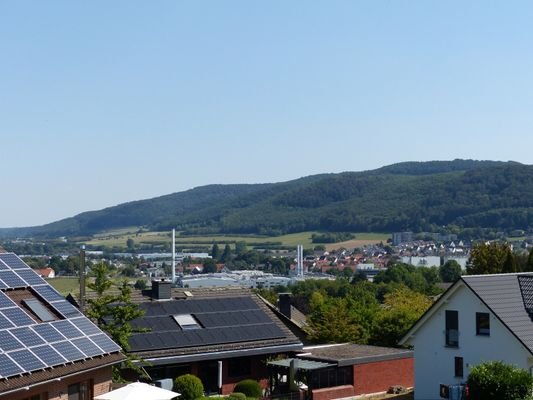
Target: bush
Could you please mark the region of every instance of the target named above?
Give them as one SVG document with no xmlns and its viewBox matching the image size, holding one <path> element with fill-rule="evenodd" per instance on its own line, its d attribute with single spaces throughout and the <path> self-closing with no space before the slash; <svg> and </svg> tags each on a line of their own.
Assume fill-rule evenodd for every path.
<svg viewBox="0 0 533 400">
<path fill-rule="evenodd" d="M 195 376 L 190 374 L 186 374 L 179 377 L 175 379 L 174 384 L 174 391 L 181 393 L 180 400 L 194 400 L 199 398 L 203 396 L 204 392 L 204 388 L 202 383 L 200 379 Z"/>
<path fill-rule="evenodd" d="M 262 390 L 258 382 L 249 378 L 238 383 L 237 384 L 234 389 L 234 392 L 238 392 L 242 393 L 247 397 L 252 397 L 257 398 L 262 396 Z"/>
<path fill-rule="evenodd" d="M 503 399 L 514 400 L 521 400 L 526 398 L 531 392 L 533 388 L 533 377 L 526 370 L 498 361 L 493 361 L 479 364 L 472 368 L 468 378 L 468 385 L 470 389 L 470 400 L 499 400 Z"/>
<path fill-rule="evenodd" d="M 228 396 L 228 399 L 233 400 L 247 400 L 247 396 L 243 393 L 238 392 L 234 392 Z"/>
</svg>

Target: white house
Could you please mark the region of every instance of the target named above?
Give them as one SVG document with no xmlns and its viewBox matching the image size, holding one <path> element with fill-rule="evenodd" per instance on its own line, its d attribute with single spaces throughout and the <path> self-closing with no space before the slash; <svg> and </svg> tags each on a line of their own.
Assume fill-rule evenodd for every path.
<svg viewBox="0 0 533 400">
<path fill-rule="evenodd" d="M 440 400 L 439 385 L 455 385 L 465 382 L 472 367 L 484 361 L 499 360 L 532 371 L 533 363 L 533 274 L 528 273 L 510 274 L 480 275 L 464 276 L 452 285 L 414 325 L 401 340 L 400 345 L 414 345 L 415 373 L 415 400 Z"/>
</svg>

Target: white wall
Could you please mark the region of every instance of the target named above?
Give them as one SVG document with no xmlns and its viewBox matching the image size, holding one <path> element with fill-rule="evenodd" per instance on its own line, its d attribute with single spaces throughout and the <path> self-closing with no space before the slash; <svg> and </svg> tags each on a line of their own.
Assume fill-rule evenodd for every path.
<svg viewBox="0 0 533 400">
<path fill-rule="evenodd" d="M 446 304 L 442 304 L 425 324 L 415 332 L 415 336 L 408 341 L 414 346 L 415 368 L 415 400 L 439 400 L 439 384 L 458 384 L 466 381 L 470 369 L 477 364 L 484 361 L 499 360 L 527 369 L 533 365 L 533 360 L 528 361 L 529 352 L 525 348 L 494 315 L 490 314 L 490 336 L 476 336 L 476 312 L 490 312 L 483 304 L 465 285 L 461 283 L 459 287 Z M 445 310 L 457 310 L 459 322 L 459 348 L 445 348 Z M 464 357 L 464 378 L 459 378 L 454 377 L 454 357 Z"/>
</svg>

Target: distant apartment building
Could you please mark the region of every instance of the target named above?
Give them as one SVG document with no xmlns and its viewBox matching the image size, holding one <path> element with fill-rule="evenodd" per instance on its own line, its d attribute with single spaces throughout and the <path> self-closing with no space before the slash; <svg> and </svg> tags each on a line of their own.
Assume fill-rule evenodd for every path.
<svg viewBox="0 0 533 400">
<path fill-rule="evenodd" d="M 408 243 L 413 241 L 413 232 L 394 232 L 392 235 L 392 241 L 394 246 L 398 246 L 402 244 L 403 243 Z"/>
</svg>

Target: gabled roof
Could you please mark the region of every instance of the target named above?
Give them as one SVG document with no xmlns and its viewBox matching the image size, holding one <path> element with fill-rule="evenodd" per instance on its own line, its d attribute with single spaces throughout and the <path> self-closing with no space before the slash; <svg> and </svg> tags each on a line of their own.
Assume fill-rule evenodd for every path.
<svg viewBox="0 0 533 400">
<path fill-rule="evenodd" d="M 91 368 L 113 364 L 124 359 L 119 347 L 111 339 L 67 301 L 51 286 L 17 256 L 12 253 L 0 253 L 0 396 L 5 395 L 5 389 L 9 388 L 9 392 L 25 387 L 41 384 L 57 374 L 71 375 Z"/>
<path fill-rule="evenodd" d="M 525 306 L 530 300 L 527 295 L 531 294 L 525 289 L 524 283 L 522 290 L 519 280 L 524 279 L 533 283 L 533 273 L 514 273 L 510 274 L 464 275 L 450 287 L 411 328 L 399 343 L 404 345 L 408 340 L 436 311 L 459 287 L 463 286 L 471 290 L 492 313 L 529 351 L 533 356 L 533 321 Z"/>
<path fill-rule="evenodd" d="M 176 291 L 173 291 L 172 299 L 159 301 L 147 300 L 138 304 L 145 311 L 145 315 L 132 322 L 133 327 L 148 328 L 147 332 L 134 333 L 130 339 L 131 352 L 153 363 L 156 358 L 171 358 L 175 361 L 179 359 L 183 361 L 216 358 L 235 357 L 251 354 L 267 354 L 282 351 L 300 350 L 303 344 L 262 301 L 249 290 L 221 289 L 209 290 L 186 289 L 188 297 L 175 297 Z M 193 319 L 197 326 L 190 324 L 181 327 L 179 321 Z"/>
</svg>

